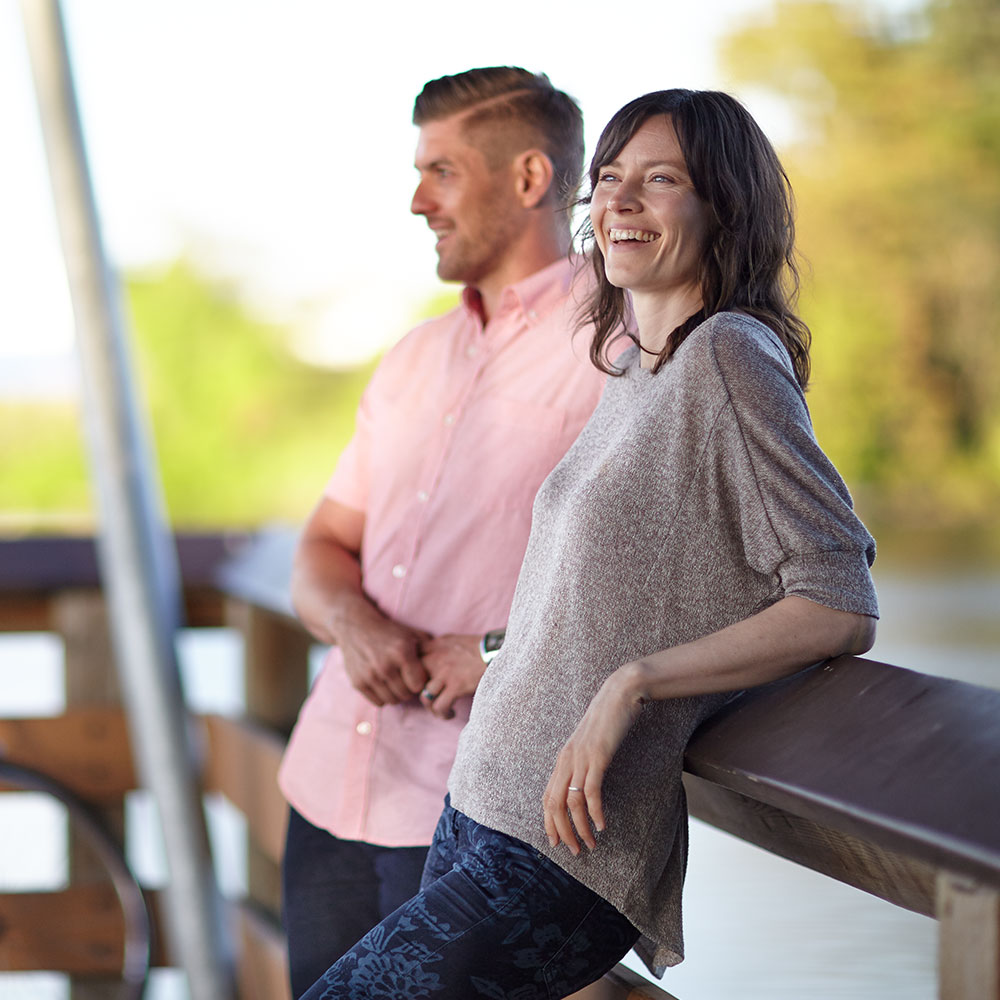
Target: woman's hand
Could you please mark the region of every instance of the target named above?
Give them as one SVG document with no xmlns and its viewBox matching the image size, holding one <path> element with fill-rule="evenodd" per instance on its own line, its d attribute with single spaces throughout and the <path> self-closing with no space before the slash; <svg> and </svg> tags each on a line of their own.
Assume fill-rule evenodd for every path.
<svg viewBox="0 0 1000 1000">
<path fill-rule="evenodd" d="M 479 651 L 480 636 L 447 634 L 425 640 L 420 647 L 421 659 L 429 677 L 421 692 L 421 700 L 428 710 L 443 719 L 450 719 L 455 715 L 454 704 L 459 697 L 473 695 L 487 667 Z"/>
<path fill-rule="evenodd" d="M 605 826 L 601 794 L 604 775 L 614 756 L 639 713 L 645 700 L 637 683 L 641 668 L 636 664 L 626 664 L 608 678 L 594 697 L 580 722 L 560 753 L 543 797 L 544 824 L 551 846 L 564 842 L 574 856 L 580 851 L 577 835 L 591 851 L 597 845 L 591 825 L 600 833 Z"/>
</svg>

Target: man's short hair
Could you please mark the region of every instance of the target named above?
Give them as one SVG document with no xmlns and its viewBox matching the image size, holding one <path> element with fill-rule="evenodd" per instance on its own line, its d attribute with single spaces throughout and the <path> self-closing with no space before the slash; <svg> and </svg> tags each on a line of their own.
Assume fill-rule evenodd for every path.
<svg viewBox="0 0 1000 1000">
<path fill-rule="evenodd" d="M 465 112 L 462 128 L 486 158 L 491 168 L 496 169 L 519 152 L 534 147 L 540 148 L 549 156 L 554 168 L 554 187 L 562 208 L 574 201 L 582 176 L 584 147 L 582 113 L 575 100 L 552 85 L 547 75 L 515 67 L 504 66 L 479 68 L 429 81 L 415 100 L 412 122 L 418 126 Z"/>
</svg>

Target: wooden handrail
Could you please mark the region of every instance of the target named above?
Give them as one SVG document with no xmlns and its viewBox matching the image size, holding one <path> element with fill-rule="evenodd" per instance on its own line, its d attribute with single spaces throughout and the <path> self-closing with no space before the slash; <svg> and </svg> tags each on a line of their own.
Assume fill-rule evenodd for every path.
<svg viewBox="0 0 1000 1000">
<path fill-rule="evenodd" d="M 697 732 L 685 756 L 685 785 L 692 814 L 749 842 L 902 906 L 940 919 L 940 996 L 946 1000 L 1000 999 L 1000 692 L 859 658 L 845 656 L 782 681 L 745 692 Z M 247 639 L 247 720 L 205 718 L 205 787 L 224 794 L 247 815 L 250 832 L 251 895 L 274 915 L 275 877 L 285 811 L 273 780 L 287 731 L 305 687 L 309 642 L 292 613 L 287 588 L 296 535 L 283 530 L 249 538 L 202 535 L 177 538 L 191 625 L 233 624 Z M 13 758 L 50 770 L 96 803 L 116 799 L 134 779 L 120 755 L 127 736 L 117 711 L 84 705 L 54 720 L 0 720 L 0 740 Z M 0 629 L 53 629 L 59 593 L 98 586 L 97 564 L 91 540 L 46 538 L 0 542 Z M 263 911 L 248 910 L 239 919 L 243 940 L 258 940 L 257 962 L 268 961 L 266 975 L 279 983 L 281 944 Z M 587 993 L 587 997 L 669 996 L 655 987 L 630 981 L 621 966 L 605 992 Z"/>
<path fill-rule="evenodd" d="M 684 769 L 710 783 L 938 867 L 967 875 L 1000 889 L 1000 692 L 859 658 L 843 657 L 787 679 L 746 693 L 700 729 L 688 748 Z"/>
<path fill-rule="evenodd" d="M 698 731 L 686 754 L 685 771 L 713 786 L 777 808 L 830 829 L 1000 887 L 1000 692 L 855 657 L 842 657 L 787 679 L 746 692 Z M 295 535 L 281 532 L 257 539 L 220 565 L 216 580 L 226 593 L 286 617 L 291 614 L 287 593 Z"/>
</svg>

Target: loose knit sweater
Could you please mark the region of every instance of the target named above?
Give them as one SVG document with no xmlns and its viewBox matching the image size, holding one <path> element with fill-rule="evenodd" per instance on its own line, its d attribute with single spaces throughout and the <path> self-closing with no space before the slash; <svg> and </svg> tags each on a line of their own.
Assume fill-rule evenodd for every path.
<svg viewBox="0 0 1000 1000">
<path fill-rule="evenodd" d="M 605 827 L 594 851 L 572 856 L 564 845 L 550 847 L 543 827 L 541 800 L 557 755 L 606 678 L 624 663 L 725 628 L 792 594 L 844 612 L 878 616 L 870 570 L 875 542 L 855 515 L 847 488 L 818 445 L 787 352 L 771 329 L 744 315 L 723 312 L 698 326 L 657 374 L 640 367 L 638 347 L 631 347 L 617 360 L 625 375 L 609 379 L 598 407 L 574 444 L 541 486 L 534 504 L 531 531 L 503 646 L 479 686 L 449 782 L 452 805 L 476 821 L 527 842 L 624 913 L 642 934 L 636 950 L 657 976 L 683 958 L 680 900 L 686 859 L 687 817 L 681 781 L 683 750 L 696 727 L 731 696 L 718 694 L 658 701 L 645 706 L 604 776 Z"/>
</svg>

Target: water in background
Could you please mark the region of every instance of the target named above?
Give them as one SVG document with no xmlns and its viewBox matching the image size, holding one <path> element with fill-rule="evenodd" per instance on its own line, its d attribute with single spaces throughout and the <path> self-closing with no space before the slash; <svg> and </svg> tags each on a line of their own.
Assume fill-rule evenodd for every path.
<svg viewBox="0 0 1000 1000">
<path fill-rule="evenodd" d="M 686 962 L 666 974 L 662 986 L 683 1000 L 930 1000 L 936 997 L 936 923 L 770 855 L 700 823 L 693 823 L 688 877 L 685 892 Z M 883 617 L 870 658 L 1000 689 L 1000 574 L 895 575 L 876 572 Z M 0 889 L 56 889 L 65 883 L 65 822 L 60 809 L 40 796 L 10 794 L 0 800 Z M 56 714 L 61 710 L 61 649 L 50 635 L 0 638 L 0 716 Z M 197 711 L 240 712 L 240 639 L 222 629 L 186 633 L 180 651 L 188 699 Z M 146 885 L 162 885 L 166 875 L 149 801 L 137 792 L 127 802 L 131 866 Z M 237 897 L 243 890 L 241 824 L 233 811 L 219 801 L 210 803 L 209 820 L 223 893 Z M 0 1000 L 65 1000 L 69 992 L 62 976 L 0 974 Z M 147 1000 L 184 1000 L 187 994 L 180 973 L 155 972 Z M 632 955 L 626 963 L 641 972 L 641 963 Z"/>
</svg>

